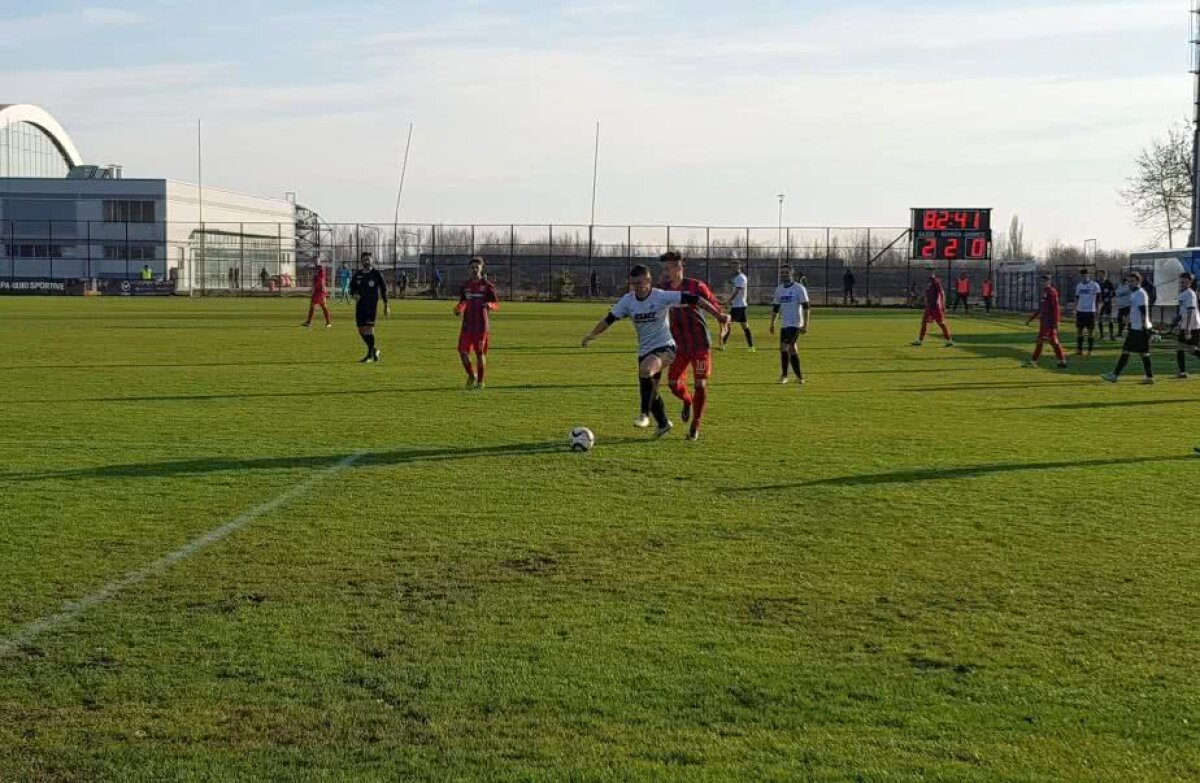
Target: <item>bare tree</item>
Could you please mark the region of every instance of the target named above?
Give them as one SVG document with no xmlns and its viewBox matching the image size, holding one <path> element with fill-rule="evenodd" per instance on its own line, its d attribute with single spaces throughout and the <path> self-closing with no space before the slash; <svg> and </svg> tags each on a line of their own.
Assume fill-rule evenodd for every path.
<svg viewBox="0 0 1200 783">
<path fill-rule="evenodd" d="M 1007 233 L 1000 237 L 996 255 L 1003 261 L 1021 261 L 1028 260 L 1031 256 L 1030 249 L 1025 245 L 1024 236 L 1024 229 L 1018 216 L 1013 214 Z"/>
<path fill-rule="evenodd" d="M 1120 192 L 1125 203 L 1133 209 L 1136 224 L 1152 232 L 1152 244 L 1160 244 L 1165 240 L 1169 248 L 1173 248 L 1175 234 L 1190 229 L 1190 213 L 1194 179 L 1192 169 L 1192 131 L 1189 123 L 1180 123 L 1170 128 L 1165 138 L 1156 138 L 1135 158 L 1136 172 Z"/>
</svg>

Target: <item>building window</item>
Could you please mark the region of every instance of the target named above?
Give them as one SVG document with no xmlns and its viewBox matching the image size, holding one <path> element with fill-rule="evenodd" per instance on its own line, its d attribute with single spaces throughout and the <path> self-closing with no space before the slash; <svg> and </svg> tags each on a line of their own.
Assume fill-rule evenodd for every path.
<svg viewBox="0 0 1200 783">
<path fill-rule="evenodd" d="M 152 244 L 147 245 L 130 244 L 103 245 L 104 260 L 131 261 L 152 261 L 156 259 L 157 246 Z"/>
<path fill-rule="evenodd" d="M 5 251 L 7 255 L 13 258 L 63 258 L 63 252 L 62 245 L 52 244 L 23 244 L 11 243 L 5 245 Z"/>
<path fill-rule="evenodd" d="M 150 223 L 155 221 L 155 202 L 144 200 L 104 200 L 103 205 L 103 218 L 105 222 L 115 222 Z"/>
</svg>

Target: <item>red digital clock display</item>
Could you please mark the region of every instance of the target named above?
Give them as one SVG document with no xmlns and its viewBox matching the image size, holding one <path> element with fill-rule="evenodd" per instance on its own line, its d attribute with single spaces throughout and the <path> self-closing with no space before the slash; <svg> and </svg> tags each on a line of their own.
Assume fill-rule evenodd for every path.
<svg viewBox="0 0 1200 783">
<path fill-rule="evenodd" d="M 919 259 L 952 261 L 959 260 L 991 260 L 991 209 L 937 209 L 919 208 L 912 210 L 912 256 Z"/>
</svg>

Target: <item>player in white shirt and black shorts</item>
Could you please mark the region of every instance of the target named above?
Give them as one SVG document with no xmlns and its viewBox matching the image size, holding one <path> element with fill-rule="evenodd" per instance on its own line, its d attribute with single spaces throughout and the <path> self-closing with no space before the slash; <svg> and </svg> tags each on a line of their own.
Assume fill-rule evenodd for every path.
<svg viewBox="0 0 1200 783">
<path fill-rule="evenodd" d="M 1176 354 L 1178 369 L 1177 379 L 1187 379 L 1186 354 L 1190 351 L 1195 357 L 1200 358 L 1200 303 L 1194 286 L 1195 280 L 1193 274 L 1185 272 L 1180 277 L 1180 293 L 1177 298 L 1179 307 L 1177 329 L 1177 337 L 1178 341 Z"/>
<path fill-rule="evenodd" d="M 1121 373 L 1128 364 L 1131 352 L 1140 355 L 1145 375 L 1143 384 L 1154 384 L 1154 378 L 1150 352 L 1151 333 L 1153 325 L 1151 320 L 1149 298 L 1146 292 L 1141 287 L 1142 279 L 1139 273 L 1131 272 L 1128 277 L 1128 283 L 1131 290 L 1130 301 L 1129 330 L 1124 341 L 1121 354 L 1113 372 L 1103 375 L 1103 379 L 1113 383 L 1117 382 Z"/>
<path fill-rule="evenodd" d="M 620 319 L 632 318 L 638 340 L 639 385 L 641 402 L 640 413 L 634 423 L 635 428 L 648 428 L 652 416 L 657 424 L 656 437 L 661 437 L 669 432 L 673 425 L 667 417 L 664 403 L 658 391 L 663 370 L 671 365 L 676 356 L 676 344 L 672 336 L 669 320 L 669 310 L 673 307 L 694 305 L 710 313 L 724 326 L 730 318 L 705 299 L 679 291 L 665 291 L 653 287 L 651 274 L 646 266 L 639 265 L 632 268 L 629 275 L 630 292 L 624 295 L 582 341 L 583 348 Z"/>
<path fill-rule="evenodd" d="M 780 357 L 781 371 L 780 384 L 787 384 L 789 363 L 799 384 L 805 384 L 796 345 L 800 334 L 807 333 L 810 306 L 808 292 L 802 284 L 795 281 L 794 273 L 790 266 L 781 267 L 782 281 L 775 291 L 769 333 L 774 334 L 776 321 L 781 316 L 782 326 L 780 334 Z"/>
<path fill-rule="evenodd" d="M 1100 284 L 1090 279 L 1090 269 L 1080 269 L 1081 280 L 1075 287 L 1075 300 L 1077 339 L 1077 356 L 1084 356 L 1084 340 L 1086 332 L 1087 344 L 1087 355 L 1090 356 L 1093 352 L 1096 326 L 1102 289 Z"/>
<path fill-rule="evenodd" d="M 752 333 L 748 325 L 747 308 L 748 278 L 742 271 L 740 264 L 736 263 L 733 266 L 733 276 L 731 280 L 732 294 L 726 305 L 730 308 L 731 322 L 740 324 L 750 352 L 755 351 Z M 721 348 L 724 349 L 732 331 L 732 327 L 725 327 L 721 336 Z"/>
</svg>

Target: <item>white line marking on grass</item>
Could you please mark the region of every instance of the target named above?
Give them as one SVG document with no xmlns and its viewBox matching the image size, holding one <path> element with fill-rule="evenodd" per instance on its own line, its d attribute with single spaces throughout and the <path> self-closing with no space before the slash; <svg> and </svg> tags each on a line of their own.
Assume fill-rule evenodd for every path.
<svg viewBox="0 0 1200 783">
<path fill-rule="evenodd" d="M 311 476 L 273 499 L 253 508 L 234 519 L 189 542 L 177 550 L 137 570 L 130 572 L 82 598 L 65 603 L 59 611 L 31 622 L 9 635 L 0 638 L 0 658 L 16 652 L 44 633 L 68 622 L 94 607 L 115 597 L 123 591 L 152 577 L 233 534 L 256 519 L 285 505 L 308 490 L 316 483 L 348 468 L 368 453 L 364 451 L 353 454 Z"/>
</svg>

